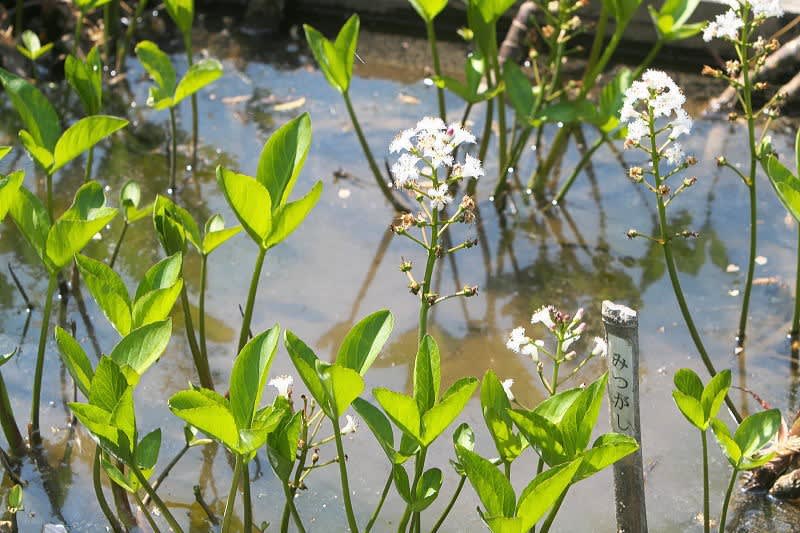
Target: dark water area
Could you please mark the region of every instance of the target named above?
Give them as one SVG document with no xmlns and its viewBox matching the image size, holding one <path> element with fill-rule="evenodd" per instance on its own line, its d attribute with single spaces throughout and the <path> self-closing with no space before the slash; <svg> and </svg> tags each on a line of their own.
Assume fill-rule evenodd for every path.
<svg viewBox="0 0 800 533">
<path fill-rule="evenodd" d="M 680 315 L 657 246 L 644 239 L 626 239 L 628 228 L 653 235 L 658 224 L 652 198 L 626 178 L 626 165 L 642 163 L 640 154 L 624 152 L 620 144 L 599 149 L 561 208 L 543 212 L 516 199 L 515 209 L 500 217 L 489 200 L 493 178 L 480 182 L 478 223 L 453 239 L 476 236 L 481 244 L 442 263 L 435 285 L 440 293 L 477 283 L 479 295 L 466 301 L 453 300 L 433 309 L 432 330 L 442 349 L 442 385 L 493 369 L 501 379 L 513 378 L 515 395 L 527 405 L 545 397 L 532 363 L 504 348 L 507 334 L 515 326 L 528 324 L 533 310 L 548 303 L 569 311 L 585 306 L 589 325 L 585 339 L 601 334 L 600 305 L 605 298 L 640 310 L 642 426 L 650 531 L 701 531 L 697 516 L 702 508 L 700 440 L 672 403 L 672 375 L 685 366 L 705 374 Z M 312 116 L 313 146 L 296 188 L 299 194 L 321 178 L 325 187 L 320 203 L 296 234 L 268 253 L 251 328 L 258 333 L 278 322 L 306 341 L 322 357 L 330 357 L 354 321 L 380 308 L 390 308 L 397 321 L 390 341 L 366 378 L 368 391 L 377 386 L 410 391 L 418 308 L 398 267 L 402 258 L 421 262 L 417 248 L 387 232 L 393 213 L 373 182 L 338 93 L 329 87 L 299 40 L 239 37 L 221 21 L 222 31 L 197 33 L 195 51 L 222 60 L 226 75 L 199 95 L 201 144 L 198 168 L 187 167 L 191 120 L 188 104 L 180 107 L 181 146 L 178 201 L 200 221 L 220 212 L 231 225 L 235 220 L 215 182 L 214 169 L 219 163 L 253 176 L 264 140 L 280 125 L 305 110 Z M 752 390 L 788 415 L 800 408 L 797 371 L 792 370 L 786 333 L 791 319 L 798 231 L 762 175 L 759 182 L 759 254 L 766 260 L 757 266 L 747 352 L 734 356 L 733 347 L 747 260 L 747 188 L 729 171 L 718 169 L 713 159 L 720 154 L 743 164 L 747 150 L 743 125 L 699 119 L 683 147 L 698 158 L 698 184 L 670 207 L 672 224 L 701 232 L 699 238 L 676 244 L 681 281 L 717 369 L 732 368 L 735 385 Z M 94 444 L 81 426 L 71 431 L 68 407 L 74 389 L 53 342 L 47 344 L 42 420 L 45 444 L 40 462 L 27 461 L 20 476 L 28 481 L 20 527 L 33 532 L 49 521 L 63 522 L 75 531 L 97 531 L 105 526 L 90 485 Z M 435 91 L 423 81 L 424 43 L 365 33 L 358 51 L 366 63 L 357 65 L 351 95 L 372 148 L 382 160 L 395 133 L 436 112 Z M 127 179 L 141 183 L 145 202 L 168 188 L 166 141 L 169 114 L 146 108 L 148 81 L 134 60 L 109 96 L 107 111 L 129 117 L 132 126 L 96 151 L 94 177 L 105 185 L 113 202 Z M 20 422 L 26 420 L 46 278 L 12 222 L 0 227 L 0 352 L 21 345 L 21 354 L 2 369 Z M 214 380 L 226 384 L 256 251 L 246 236 L 238 236 L 210 257 L 207 301 L 209 350 Z M 180 314 L 174 312 L 175 333 L 166 354 L 143 378 L 136 399 L 139 430 L 163 429 L 162 466 L 183 446 L 182 424 L 167 410 L 166 399 L 195 378 Z M 218 446 L 190 450 L 159 491 L 178 519 L 196 532 L 211 528 L 191 489 L 197 484 L 210 507 L 221 516 L 232 473 L 232 462 Z M 553 531 L 614 531 L 612 476 L 606 472 L 571 488 Z M 388 472 L 382 451 L 364 426 L 346 439 L 354 503 L 363 524 L 376 503 Z M 311 532 L 341 530 L 345 523 L 336 471 L 326 469 L 309 477 L 296 503 Z M 147 218 L 130 228 L 116 267 L 130 288 L 163 255 Z M 85 290 L 82 302 L 70 297 L 65 311 L 87 353 L 108 352 L 118 338 Z M 795 507 L 754 498 L 730 511 L 742 531 L 791 529 Z M 262 453 L 252 471 L 255 520 L 279 524 L 284 499 L 281 489 Z M 6 98 L 0 107 L 0 143 L 17 146 L 0 165 L 0 171 L 24 167 L 27 186 L 41 194 L 44 182 L 15 139 L 20 125 Z M 447 437 L 428 453 L 428 463 L 445 471 L 443 495 L 429 513 L 438 516 L 458 481 L 447 460 L 454 455 Z M 447 531 L 481 530 L 474 493 L 466 489 L 448 523 Z M 63 207 L 82 180 L 83 162 L 79 161 L 56 174 L 55 190 Z M 712 444 L 712 513 L 716 517 L 730 470 Z M 477 431 L 479 451 L 491 456 L 493 450 L 475 397 L 461 418 Z M 122 226 L 117 219 L 84 252 L 95 258 L 109 258 Z M 184 269 L 191 302 L 197 304 L 200 259 L 190 252 Z M 66 118 L 79 111 L 77 100 L 55 86 L 44 88 Z M 381 532 L 395 527 L 402 509 L 398 495 L 391 494 L 377 528 Z M 536 471 L 531 452 L 515 466 L 514 485 L 522 488 Z M 792 154 L 793 132 L 781 124 L 771 137 L 778 152 Z M 5 266 L 11 264 L 36 307 L 30 315 Z M 703 99 L 711 90 L 693 77 L 681 75 L 690 97 Z M 733 390 L 733 398 L 745 413 L 760 407 L 746 391 Z M 581 156 L 581 151 L 572 144 L 564 155 L 564 178 Z M 535 152 L 528 148 L 518 171 L 525 182 L 534 165 Z M 271 374 L 293 373 L 288 357 L 280 350 Z M 604 361 L 595 361 L 581 374 L 587 381 L 603 372 Z M 458 69 L 463 50 L 450 43 L 447 63 Z M 464 104 L 448 94 L 448 112 L 460 117 Z M 495 151 L 490 147 L 486 176 L 497 175 Z M 181 73 L 187 67 L 182 53 L 172 56 Z M 473 130 L 481 131 L 483 111 L 477 108 Z M 323 448 L 321 462 L 334 457 L 333 448 Z M 545 143 L 553 137 L 555 126 L 546 130 Z M 596 133 L 584 130 L 590 144 Z"/>
</svg>

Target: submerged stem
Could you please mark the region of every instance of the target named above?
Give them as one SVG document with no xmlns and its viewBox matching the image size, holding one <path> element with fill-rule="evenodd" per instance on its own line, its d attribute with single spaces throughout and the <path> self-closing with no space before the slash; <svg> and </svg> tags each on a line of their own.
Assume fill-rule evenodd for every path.
<svg viewBox="0 0 800 533">
<path fill-rule="evenodd" d="M 157 507 L 168 523 L 174 533 L 184 533 L 177 521 L 161 498 L 157 494 L 136 464 L 132 463 L 127 466 L 129 466 L 137 479 L 150 497 L 153 504 Z"/>
<path fill-rule="evenodd" d="M 703 460 L 703 509 L 704 533 L 709 533 L 710 529 L 710 516 L 709 493 L 708 456 L 706 431 L 701 431 L 702 450 Z"/>
<path fill-rule="evenodd" d="M 15 456 L 19 457 L 25 454 L 26 450 L 25 440 L 20 431 L 10 401 L 7 388 L 1 372 L 0 375 L 0 424 L 9 446 L 11 453 Z"/>
<path fill-rule="evenodd" d="M 250 285 L 239 338 L 237 353 L 247 344 L 248 340 L 254 305 L 260 277 L 264 262 L 266 252 L 266 248 L 260 248 L 258 254 L 254 268 L 253 274 Z"/>
<path fill-rule="evenodd" d="M 112 529 L 116 533 L 123 533 L 124 529 L 117 519 L 110 507 L 103 491 L 101 479 L 101 461 L 100 463 L 101 450 L 99 446 L 96 446 L 95 451 L 93 465 L 93 484 L 96 498 L 104 515 Z"/>
<path fill-rule="evenodd" d="M 170 107 L 169 109 L 171 133 L 171 149 L 169 166 L 170 182 L 170 194 L 175 196 L 176 192 L 177 155 L 177 129 L 175 112 L 174 107 Z"/>
<path fill-rule="evenodd" d="M 465 484 L 467 478 L 466 475 L 462 475 L 460 479 L 459 483 L 453 495 L 439 518 L 432 529 L 430 533 L 437 533 L 445 521 L 455 504 Z"/>
<path fill-rule="evenodd" d="M 227 533 L 231 531 L 232 520 L 235 513 L 235 502 L 238 490 L 238 487 L 242 472 L 242 464 L 240 456 L 237 456 L 228 497 L 226 503 L 221 529 L 221 533 Z"/>
<path fill-rule="evenodd" d="M 732 493 L 738 473 L 738 469 L 734 468 L 732 472 L 726 492 L 724 500 L 720 519 L 719 528 L 719 533 L 724 533 L 726 525 L 728 508 Z"/>
<path fill-rule="evenodd" d="M 31 439 L 34 445 L 41 444 L 40 424 L 39 415 L 45 351 L 49 330 L 49 324 L 54 294 L 58 284 L 57 275 L 54 273 L 50 273 L 40 333 L 35 370 L 32 399 L 31 414 Z"/>
</svg>

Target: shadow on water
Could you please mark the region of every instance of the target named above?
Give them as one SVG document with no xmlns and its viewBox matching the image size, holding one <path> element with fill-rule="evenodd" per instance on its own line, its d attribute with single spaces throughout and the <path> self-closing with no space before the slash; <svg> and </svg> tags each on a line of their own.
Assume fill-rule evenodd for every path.
<svg viewBox="0 0 800 533">
<path fill-rule="evenodd" d="M 694 517 L 701 506 L 698 445 L 671 400 L 672 374 L 684 365 L 700 370 L 667 281 L 659 247 L 646 239 L 625 239 L 627 229 L 655 233 L 657 225 L 649 198 L 625 178 L 626 166 L 642 162 L 614 145 L 600 148 L 563 206 L 542 212 L 518 203 L 516 214 L 498 215 L 489 201 L 480 201 L 478 223 L 452 239 L 478 238 L 478 246 L 442 262 L 434 285 L 441 294 L 477 283 L 478 296 L 434 307 L 431 330 L 441 346 L 443 387 L 465 375 L 481 376 L 488 369 L 515 381 L 515 394 L 528 405 L 544 397 L 533 363 L 506 350 L 505 339 L 512 327 L 528 324 L 535 308 L 551 303 L 569 312 L 586 306 L 589 324 L 586 339 L 602 333 L 598 309 L 606 298 L 640 309 L 642 419 L 651 530 L 656 531 L 700 531 Z M 337 94 L 327 86 L 297 39 L 269 43 L 240 36 L 222 21 L 208 21 L 212 31 L 200 29 L 194 41 L 224 62 L 226 76 L 199 97 L 202 141 L 198 168 L 188 168 L 188 153 L 181 150 L 179 200 L 201 222 L 220 211 L 230 224 L 235 220 L 216 186 L 214 168 L 218 163 L 253 174 L 264 139 L 279 125 L 302 111 L 310 111 L 314 125 L 313 147 L 298 188 L 323 178 L 326 188 L 319 206 L 291 239 L 268 255 L 252 329 L 259 332 L 277 322 L 308 341 L 321 357 L 330 358 L 354 320 L 385 306 L 396 316 L 395 332 L 368 377 L 368 385 L 410 390 L 416 341 L 417 306 L 398 267 L 402 257 L 419 263 L 418 249 L 387 231 L 392 214 L 374 187 Z M 698 232 L 699 237 L 675 241 L 681 278 L 718 368 L 733 368 L 738 382 L 788 414 L 798 408 L 798 368 L 784 337 L 791 317 L 796 231 L 768 187 L 760 187 L 762 240 L 758 250 L 769 262 L 758 267 L 748 354 L 729 355 L 740 302 L 738 294 L 746 255 L 746 190 L 714 166 L 715 155 L 741 153 L 745 144 L 724 122 L 699 121 L 685 148 L 698 156 L 698 186 L 680 198 L 669 223 Z M 23 461 L 19 474 L 26 482 L 26 510 L 20 526 L 35 529 L 49 521 L 63 521 L 77 530 L 96 530 L 103 518 L 92 502 L 91 475 L 94 446 L 83 429 L 73 426 L 65 404 L 74 394 L 53 343 L 48 345 L 43 416 L 46 444 L 33 461 Z M 382 35 L 366 33 L 359 51 L 365 61 L 351 90 L 371 143 L 381 160 L 394 134 L 435 110 L 435 92 L 420 81 L 422 70 L 412 60 L 426 44 L 405 38 L 408 46 L 379 45 Z M 95 176 L 106 185 L 112 202 L 127 179 L 139 181 L 146 202 L 165 191 L 168 182 L 167 115 L 146 109 L 147 82 L 133 60 L 128 75 L 110 94 L 109 111 L 131 117 L 131 127 L 96 153 Z M 11 224 L 0 225 L 0 264 L 11 264 L 35 307 L 29 314 L 5 266 L 0 271 L 0 350 L 20 344 L 21 355 L 2 368 L 16 412 L 24 422 L 45 281 L 32 251 Z M 236 238 L 211 259 L 209 267 L 209 349 L 214 380 L 227 381 L 255 250 L 246 238 Z M 232 472 L 228 456 L 214 445 L 189 451 L 160 489 L 179 519 L 199 532 L 209 528 L 208 511 L 221 516 Z M 195 378 L 183 334 L 181 313 L 174 314 L 175 334 L 167 353 L 143 379 L 136 402 L 141 431 L 163 428 L 162 465 L 183 447 L 182 427 L 167 409 L 165 399 Z M 602 475 L 572 489 L 556 524 L 557 531 L 613 531 L 610 476 Z M 386 476 L 382 453 L 365 429 L 347 439 L 356 506 L 369 513 Z M 343 524 L 336 475 L 326 470 L 310 477 L 296 504 L 313 531 L 327 531 Z M 108 351 L 118 338 L 85 290 L 63 302 L 63 324 L 74 324 L 77 337 L 92 357 Z M 142 220 L 128 232 L 116 266 L 130 288 L 161 255 L 149 221 Z M 739 531 L 780 530 L 778 524 L 797 519 L 793 506 L 754 495 L 740 498 L 734 514 Z M 257 521 L 279 522 L 282 496 L 267 463 L 262 460 L 253 485 Z M 479 528 L 475 498 L 466 490 L 448 528 L 453 532 Z M 83 178 L 81 160 L 59 173 L 55 187 L 62 207 Z M 85 252 L 94 258 L 109 258 L 121 230 L 117 220 Z M 19 121 L 5 99 L 0 106 L 0 144 L 13 144 Z M 25 167 L 27 187 L 41 189 L 41 177 L 18 147 L 0 168 Z M 429 461 L 446 470 L 444 493 L 451 492 L 456 479 L 447 466 L 452 449 L 447 441 L 432 448 Z M 463 416 L 477 431 L 481 450 L 491 455 L 478 404 L 473 400 Z M 200 261 L 190 253 L 185 266 L 191 303 L 196 304 Z M 723 491 L 728 472 L 719 453 L 714 457 L 712 481 L 717 494 Z M 378 528 L 385 529 L 399 517 L 391 496 Z M 564 154 L 565 169 L 576 163 L 584 148 L 570 147 Z M 288 358 L 281 352 L 272 373 L 292 373 Z M 181 144 L 187 146 L 188 111 L 180 110 Z M 782 151 L 789 149 L 791 136 L 777 132 L 772 141 Z M 517 172 L 526 177 L 536 155 L 529 151 Z M 603 361 L 590 363 L 585 380 L 603 371 Z M 479 199 L 489 197 L 493 183 L 479 185 Z M 295 109 L 280 111 L 274 105 L 302 100 Z M 452 97 L 447 107 L 460 114 L 462 105 Z M 746 392 L 737 400 L 755 410 Z M 70 100 L 49 88 L 56 103 Z M 59 109 L 71 120 L 74 106 Z M 534 471 L 532 458 L 519 470 Z M 323 448 L 321 463 L 333 453 Z M 180 53 L 172 58 L 184 69 Z"/>
</svg>

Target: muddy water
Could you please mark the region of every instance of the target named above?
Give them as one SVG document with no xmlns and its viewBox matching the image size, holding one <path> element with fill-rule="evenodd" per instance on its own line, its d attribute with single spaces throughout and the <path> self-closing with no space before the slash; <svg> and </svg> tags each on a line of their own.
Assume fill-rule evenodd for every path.
<svg viewBox="0 0 800 533">
<path fill-rule="evenodd" d="M 676 306 L 658 249 L 644 239 L 627 240 L 628 228 L 654 234 L 656 218 L 651 199 L 626 179 L 624 165 L 639 162 L 638 155 L 603 147 L 574 188 L 565 207 L 545 214 L 518 201 L 518 212 L 499 217 L 488 200 L 492 179 L 480 185 L 480 223 L 457 236 L 479 237 L 481 245 L 442 263 L 436 282 L 439 293 L 476 283 L 480 288 L 475 299 L 446 302 L 432 312 L 432 331 L 441 345 L 443 386 L 465 375 L 481 376 L 488 369 L 515 381 L 514 390 L 522 402 L 531 405 L 544 397 L 532 365 L 504 348 L 505 335 L 515 326 L 527 323 L 534 308 L 550 302 L 567 310 L 588 308 L 588 338 L 601 333 L 598 309 L 605 298 L 640 309 L 642 419 L 649 523 L 652 531 L 698 531 L 696 516 L 702 508 L 698 435 L 684 421 L 671 401 L 672 373 L 686 365 L 704 374 Z M 263 142 L 277 126 L 304 110 L 312 115 L 315 141 L 296 191 L 306 191 L 317 178 L 326 184 L 320 204 L 292 238 L 268 254 L 252 328 L 259 332 L 277 322 L 299 335 L 323 357 L 329 358 L 354 320 L 385 306 L 397 317 L 394 334 L 367 377 L 368 385 L 409 391 L 418 307 L 397 267 L 402 257 L 422 261 L 416 248 L 386 232 L 392 213 L 373 182 L 349 124 L 343 103 L 294 40 L 269 43 L 232 38 L 225 32 L 197 36 L 210 55 L 223 59 L 226 76 L 199 96 L 202 144 L 199 168 L 183 172 L 179 199 L 199 220 L 219 211 L 234 220 L 215 184 L 213 169 L 219 162 L 253 175 Z M 701 232 L 701 238 L 679 244 L 678 260 L 688 299 L 717 367 L 733 369 L 735 381 L 786 412 L 798 409 L 797 376 L 791 372 L 785 333 L 791 320 L 796 230 L 764 180 L 760 182 L 759 254 L 768 260 L 757 268 L 747 353 L 734 358 L 732 349 L 747 256 L 746 189 L 735 177 L 716 168 L 713 157 L 723 152 L 736 162 L 747 151 L 741 129 L 722 122 L 700 121 L 685 147 L 699 158 L 697 186 L 670 207 L 672 222 Z M 49 343 L 42 414 L 45 441 L 42 461 L 24 464 L 26 510 L 20 517 L 22 530 L 35 530 L 48 521 L 66 522 L 76 531 L 98 531 L 103 521 L 91 490 L 92 443 L 82 428 L 70 432 L 66 402 L 72 399 L 72 385 Z M 381 159 L 395 133 L 435 110 L 435 93 L 421 81 L 422 69 L 409 60 L 425 43 L 367 35 L 359 49 L 367 65 L 360 65 L 351 92 L 370 142 Z M 108 185 L 113 199 L 127 178 L 140 182 L 147 200 L 167 188 L 167 163 L 163 140 L 168 115 L 145 109 L 147 83 L 133 61 L 126 81 L 116 88 L 108 111 L 129 114 L 134 126 L 95 155 L 95 177 Z M 0 263 L 11 263 L 37 308 L 29 316 L 5 266 L 0 272 L 0 349 L 21 345 L 21 354 L 2 369 L 21 422 L 25 420 L 46 282 L 31 251 L 11 224 L 0 225 Z M 256 249 L 243 234 L 211 256 L 207 299 L 209 348 L 215 381 L 226 383 Z M 195 378 L 179 314 L 175 313 L 176 333 L 165 356 L 144 376 L 136 398 L 140 432 L 160 427 L 164 433 L 160 464 L 164 464 L 183 446 L 182 427 L 166 408 L 166 398 Z M 232 472 L 231 461 L 219 448 L 190 450 L 160 491 L 180 520 L 198 532 L 211 527 L 191 491 L 197 484 L 210 507 L 221 516 Z M 606 472 L 571 489 L 554 527 L 555 531 L 614 531 L 611 476 Z M 365 427 L 347 439 L 351 485 L 361 524 L 366 522 L 388 474 L 382 453 Z M 311 532 L 341 530 L 345 522 L 334 470 L 312 474 L 296 503 Z M 65 308 L 67 322 L 75 321 L 77 336 L 90 354 L 111 349 L 117 338 L 87 293 L 82 303 L 71 297 Z M 130 230 L 116 265 L 130 287 L 162 255 L 147 219 Z M 284 496 L 262 453 L 252 475 L 256 520 L 278 524 Z M 754 519 L 792 520 L 791 506 L 774 507 L 760 500 L 732 512 L 745 530 L 778 529 L 777 525 L 752 526 Z M 427 515 L 432 523 L 457 483 L 447 463 L 453 452 L 447 437 L 428 454 L 428 463 L 447 472 L 441 500 Z M 480 530 L 475 496 L 466 489 L 448 523 L 449 531 Z M 483 454 L 494 454 L 475 399 L 461 418 L 475 428 Z M 82 180 L 82 167 L 77 164 L 59 173 L 55 188 L 63 203 Z M 716 517 L 729 470 L 715 449 L 711 468 Z M 120 230 L 119 220 L 86 250 L 92 257 L 108 257 Z M 28 187 L 40 187 L 30 160 L 17 149 L 0 168 L 25 167 Z M 395 528 L 403 505 L 392 493 L 376 530 Z M 0 144 L 12 144 L 19 122 L 4 102 Z M 199 260 L 190 254 L 185 265 L 191 301 L 197 302 Z M 515 463 L 514 482 L 520 489 L 536 470 L 532 456 Z M 791 153 L 789 133 L 776 133 L 772 141 L 782 153 Z M 745 413 L 759 408 L 747 393 L 733 393 Z M 292 373 L 288 357 L 281 351 L 272 373 Z M 189 137 L 190 118 L 185 105 L 179 118 L 184 142 Z M 519 171 L 526 180 L 535 156 L 529 149 Z M 573 145 L 565 155 L 566 173 L 581 155 Z M 306 99 L 295 110 L 275 111 L 275 104 Z M 585 379 L 595 378 L 604 368 L 601 361 L 586 368 Z M 464 107 L 454 98 L 448 98 L 448 108 L 459 117 Z M 78 107 L 53 90 L 62 110 Z M 324 448 L 321 461 L 332 458 L 334 449 Z M 730 264 L 742 266 L 740 272 L 726 272 Z M 384 49 L 400 50 L 389 60 Z M 497 175 L 491 157 L 488 175 Z"/>
</svg>

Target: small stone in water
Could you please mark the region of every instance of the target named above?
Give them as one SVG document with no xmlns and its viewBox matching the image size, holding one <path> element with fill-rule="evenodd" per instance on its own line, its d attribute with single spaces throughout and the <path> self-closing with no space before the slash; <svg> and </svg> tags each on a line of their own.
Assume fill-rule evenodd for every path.
<svg viewBox="0 0 800 533">
<path fill-rule="evenodd" d="M 767 264 L 768 260 L 766 257 L 762 256 L 757 256 L 755 259 L 755 263 L 759 265 L 763 265 Z"/>
<path fill-rule="evenodd" d="M 741 268 L 737 265 L 733 264 L 729 264 L 726 268 L 726 272 L 728 273 L 732 273 L 739 272 Z"/>
</svg>

